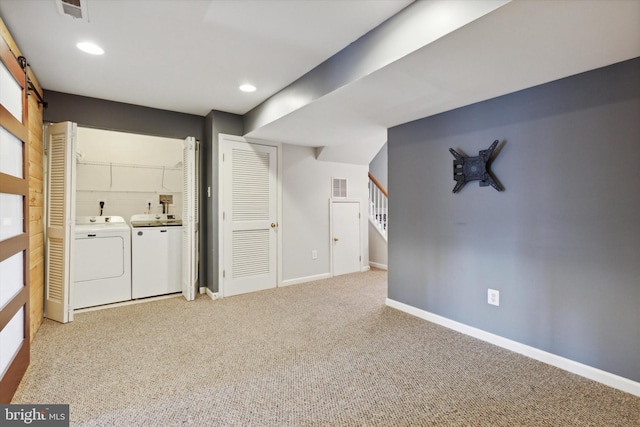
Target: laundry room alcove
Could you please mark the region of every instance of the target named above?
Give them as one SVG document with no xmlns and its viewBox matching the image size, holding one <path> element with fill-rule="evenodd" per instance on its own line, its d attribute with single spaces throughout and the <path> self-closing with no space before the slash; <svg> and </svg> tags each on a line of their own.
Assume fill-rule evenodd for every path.
<svg viewBox="0 0 640 427">
<path fill-rule="evenodd" d="M 73 321 L 74 310 L 98 308 L 114 303 L 181 292 L 189 302 L 195 298 L 197 286 L 197 207 L 194 201 L 197 193 L 196 162 L 197 143 L 192 136 L 182 140 L 78 127 L 74 122 L 50 124 L 46 132 L 49 151 L 46 171 L 48 200 L 47 250 L 56 256 L 50 256 L 47 271 L 61 272 L 46 275 L 47 295 L 45 301 L 47 317 L 62 323 Z M 146 228 L 133 233 L 133 218 L 142 216 L 153 219 L 153 224 L 135 225 Z M 162 280 L 151 280 L 145 272 L 159 273 Z M 146 285 L 150 288 L 143 294 L 136 291 Z"/>
</svg>

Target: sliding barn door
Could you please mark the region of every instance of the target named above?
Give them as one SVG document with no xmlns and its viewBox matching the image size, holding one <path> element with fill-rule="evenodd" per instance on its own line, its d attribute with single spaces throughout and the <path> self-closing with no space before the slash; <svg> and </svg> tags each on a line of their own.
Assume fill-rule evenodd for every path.
<svg viewBox="0 0 640 427">
<path fill-rule="evenodd" d="M 47 318 L 63 323 L 73 320 L 73 306 L 70 295 L 73 281 L 73 270 L 71 262 L 74 239 L 75 215 L 75 187 L 76 123 L 64 122 L 47 126 L 46 141 L 48 148 L 48 192 L 47 209 L 46 258 L 47 264 L 45 282 L 45 314 Z"/>
<path fill-rule="evenodd" d="M 195 300 L 198 275 L 199 216 L 199 207 L 198 150 L 198 144 L 194 137 L 189 137 L 184 141 L 183 154 L 183 181 L 182 244 L 182 294 L 187 301 Z"/>
<path fill-rule="evenodd" d="M 9 403 L 29 364 L 29 323 L 29 233 L 28 134 L 27 81 L 25 73 L 1 36 L 0 38 L 0 404 Z"/>
<path fill-rule="evenodd" d="M 228 296 L 257 291 L 276 287 L 277 283 L 277 153 L 276 147 L 237 141 L 223 136 L 220 144 L 222 167 L 222 224 L 223 252 L 222 256 L 223 266 L 222 290 L 223 296 Z"/>
</svg>

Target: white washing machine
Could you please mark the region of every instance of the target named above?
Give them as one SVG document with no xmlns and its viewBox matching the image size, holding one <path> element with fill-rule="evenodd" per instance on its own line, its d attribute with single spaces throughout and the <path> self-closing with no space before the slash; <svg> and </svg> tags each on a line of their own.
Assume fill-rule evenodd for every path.
<svg viewBox="0 0 640 427">
<path fill-rule="evenodd" d="M 177 215 L 167 214 L 141 214 L 132 216 L 130 220 L 132 238 L 132 298 L 135 299 L 181 292 L 182 270 L 182 221 Z"/>
<path fill-rule="evenodd" d="M 117 216 L 82 216 L 76 218 L 75 234 L 74 265 L 74 287 L 72 297 L 72 306 L 76 309 L 131 300 L 131 230 L 124 218 Z"/>
</svg>

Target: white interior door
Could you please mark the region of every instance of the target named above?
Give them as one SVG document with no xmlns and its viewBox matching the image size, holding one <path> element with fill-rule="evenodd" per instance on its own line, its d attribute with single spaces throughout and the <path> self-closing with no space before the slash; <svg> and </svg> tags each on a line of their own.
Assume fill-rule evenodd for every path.
<svg viewBox="0 0 640 427">
<path fill-rule="evenodd" d="M 65 323 L 73 320 L 73 308 L 71 292 L 73 280 L 73 269 L 71 265 L 74 241 L 75 215 L 75 186 L 76 124 L 68 122 L 49 125 L 47 132 L 48 159 L 47 210 L 46 257 L 47 264 L 45 280 L 46 284 L 45 313 L 47 318 Z"/>
<path fill-rule="evenodd" d="M 198 273 L 199 209 L 199 198 L 197 156 L 198 149 L 198 145 L 194 137 L 189 137 L 184 140 L 183 157 L 183 190 L 182 194 L 183 200 L 182 225 L 182 294 L 187 301 L 191 301 L 195 299 L 197 285 Z"/>
<path fill-rule="evenodd" d="M 221 188 L 222 224 L 221 230 L 223 238 L 221 291 L 223 296 L 228 296 L 257 291 L 276 287 L 277 283 L 277 153 L 276 147 L 244 142 L 222 136 L 220 142 L 222 184 Z"/>
<path fill-rule="evenodd" d="M 331 203 L 332 207 L 332 246 L 333 274 L 334 276 L 356 272 L 360 271 L 361 258 L 360 211 L 360 202 L 334 202 Z"/>
</svg>

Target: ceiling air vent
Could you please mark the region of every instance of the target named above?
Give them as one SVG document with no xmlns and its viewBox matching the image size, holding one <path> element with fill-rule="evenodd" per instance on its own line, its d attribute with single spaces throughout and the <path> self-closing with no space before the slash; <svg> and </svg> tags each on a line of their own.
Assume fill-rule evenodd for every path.
<svg viewBox="0 0 640 427">
<path fill-rule="evenodd" d="M 56 0 L 56 4 L 58 11 L 61 15 L 65 15 L 70 16 L 76 19 L 80 19 L 88 21 L 87 11 L 86 4 L 86 0 Z"/>
</svg>

